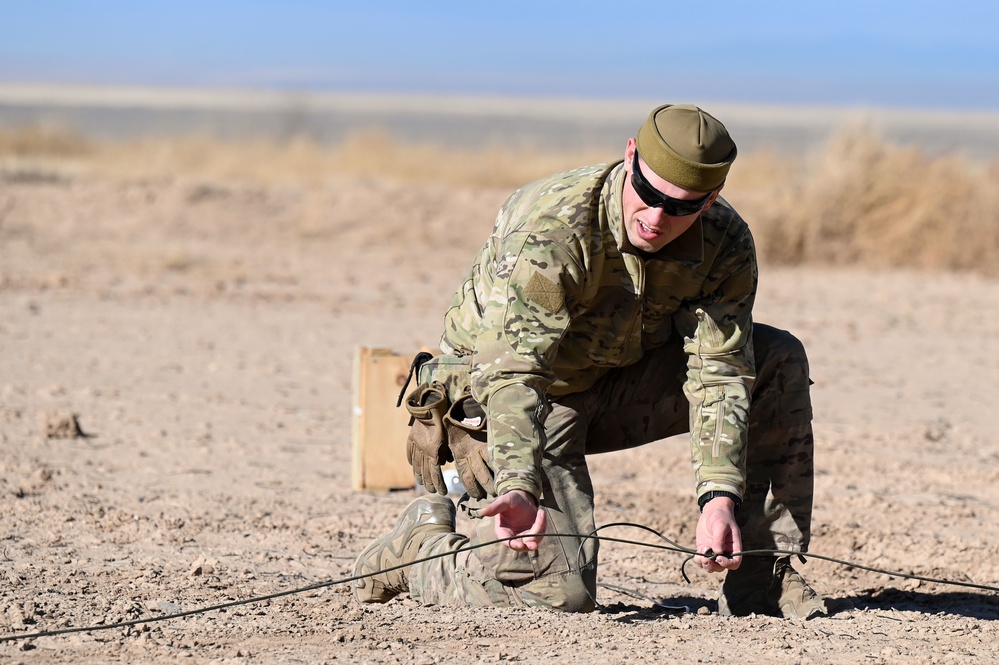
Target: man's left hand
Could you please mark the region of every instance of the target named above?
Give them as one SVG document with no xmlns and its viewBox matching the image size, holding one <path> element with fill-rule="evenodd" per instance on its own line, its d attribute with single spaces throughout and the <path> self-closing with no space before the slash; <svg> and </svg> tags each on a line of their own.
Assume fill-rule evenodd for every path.
<svg viewBox="0 0 999 665">
<path fill-rule="evenodd" d="M 507 546 L 516 551 L 537 550 L 544 536 L 531 534 L 544 534 L 546 527 L 546 514 L 532 495 L 522 490 L 513 490 L 502 495 L 481 510 L 482 516 L 496 516 L 495 531 L 497 539 L 512 538 L 506 542 Z"/>
<path fill-rule="evenodd" d="M 730 556 L 742 551 L 741 532 L 735 520 L 735 502 L 726 497 L 718 497 L 708 501 L 705 505 L 697 526 L 696 535 L 697 552 L 701 554 L 714 553 L 715 558 L 697 557 L 699 561 L 706 571 L 713 572 L 736 569 L 741 565 L 742 556 Z"/>
</svg>

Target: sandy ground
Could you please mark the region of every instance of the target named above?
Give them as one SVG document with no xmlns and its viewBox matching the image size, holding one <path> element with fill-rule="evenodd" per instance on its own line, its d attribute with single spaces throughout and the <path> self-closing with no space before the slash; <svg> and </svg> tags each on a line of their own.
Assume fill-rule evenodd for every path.
<svg viewBox="0 0 999 665">
<path fill-rule="evenodd" d="M 441 315 L 506 192 L 405 186 L 386 182 L 334 183 L 319 190 L 183 181 L 116 183 L 35 175 L 0 183 L 0 636 L 150 617 L 297 588 L 348 575 L 357 551 L 391 525 L 415 492 L 355 493 L 350 488 L 350 367 L 356 345 L 412 349 L 436 342 Z M 32 663 L 178 662 L 277 663 L 348 661 L 378 663 L 560 662 L 598 663 L 671 659 L 686 662 L 794 663 L 993 662 L 999 645 L 999 604 L 995 593 L 907 580 L 812 559 L 801 570 L 838 608 L 834 616 L 809 622 L 717 616 L 714 598 L 721 579 L 691 568 L 691 585 L 681 580 L 679 554 L 606 542 L 599 582 L 632 590 L 636 595 L 600 588 L 601 611 L 568 617 L 544 611 L 423 608 L 404 597 L 384 606 L 357 607 L 343 584 L 264 602 L 144 626 L 1 643 L 0 661 Z M 961 275 L 764 269 L 757 319 L 795 331 L 811 351 L 818 454 L 814 552 L 894 571 L 999 585 L 999 446 L 993 427 L 999 384 L 999 282 Z M 685 440 L 676 439 L 591 460 L 600 523 L 627 520 L 649 525 L 688 545 L 697 516 Z M 610 535 L 652 542 L 647 534 L 619 530 Z M 688 612 L 659 609 L 652 601 L 688 607 Z"/>
</svg>

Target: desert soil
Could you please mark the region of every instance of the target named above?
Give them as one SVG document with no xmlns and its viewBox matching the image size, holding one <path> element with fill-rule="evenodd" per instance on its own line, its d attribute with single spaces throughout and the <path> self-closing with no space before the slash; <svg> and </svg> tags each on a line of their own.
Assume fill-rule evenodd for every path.
<svg viewBox="0 0 999 665">
<path fill-rule="evenodd" d="M 113 182 L 23 170 L 0 181 L 0 637 L 150 617 L 303 587 L 349 575 L 358 550 L 389 527 L 416 492 L 360 493 L 351 490 L 351 375 L 356 345 L 410 350 L 437 343 L 441 315 L 507 192 L 368 182 L 334 182 L 320 189 L 193 181 Z M 546 611 L 420 607 L 404 596 L 384 606 L 356 606 L 345 584 L 174 620 L 118 629 L 0 642 L 0 662 L 408 663 L 677 661 L 758 663 L 993 662 L 999 649 L 999 600 L 996 593 L 904 579 L 813 559 L 799 568 L 836 608 L 832 616 L 811 621 L 719 617 L 714 599 L 721 579 L 689 566 L 691 585 L 682 581 L 677 553 L 606 542 L 599 581 L 634 593 L 601 587 L 599 612 L 565 616 Z M 999 443 L 993 430 L 999 387 L 999 283 L 970 275 L 763 267 L 757 319 L 794 331 L 810 350 L 818 457 L 812 551 L 883 569 L 989 585 L 999 584 Z M 624 520 L 646 524 L 689 546 L 696 518 L 686 441 L 679 437 L 631 451 L 591 458 L 600 524 Z M 648 534 L 620 529 L 606 534 L 654 542 Z"/>
</svg>

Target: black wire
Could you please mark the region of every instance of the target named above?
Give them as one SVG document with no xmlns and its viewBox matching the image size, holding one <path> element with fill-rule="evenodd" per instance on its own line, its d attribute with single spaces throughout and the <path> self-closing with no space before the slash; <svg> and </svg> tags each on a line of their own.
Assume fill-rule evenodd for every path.
<svg viewBox="0 0 999 665">
<path fill-rule="evenodd" d="M 28 634 L 0 636 L 0 643 L 17 640 L 21 640 L 83 632 L 94 632 L 170 620 L 226 609 L 231 607 L 261 602 L 336 585 L 348 583 L 383 573 L 409 567 L 417 564 L 452 555 L 464 551 L 469 551 L 523 537 L 529 537 L 537 534 L 526 534 L 462 547 L 457 550 L 429 556 L 369 573 L 332 580 L 328 580 L 303 587 L 288 590 L 242 600 L 237 600 L 191 610 L 174 613 L 156 617 L 146 617 L 110 624 L 79 627 L 72 627 Z"/>
<path fill-rule="evenodd" d="M 731 553 L 709 553 L 699 554 L 696 550 L 679 545 L 660 532 L 641 524 L 626 522 L 616 522 L 599 526 L 588 534 L 525 534 L 461 547 L 456 550 L 425 557 L 370 573 L 316 583 L 311 585 L 242 600 L 237 600 L 191 610 L 155 617 L 146 617 L 111 624 L 64 628 L 27 634 L 0 636 L 0 643 L 83 632 L 94 632 L 176 619 L 274 599 L 350 582 L 460 553 L 494 545 L 516 539 L 535 536 L 589 539 L 633 545 L 675 552 L 689 555 L 680 568 L 685 581 L 690 582 L 682 568 L 687 562 L 698 556 L 712 560 L 719 556 L 761 556 L 806 555 L 798 551 L 775 549 L 760 549 Z M 929 577 L 876 568 L 841 559 L 809 552 L 808 557 L 889 576 L 987 591 L 999 592 L 999 586 L 994 586 Z M 627 539 L 596 535 L 599 531 L 614 527 L 624 527 L 644 530 L 663 540 L 666 544 L 650 543 Z M 582 544 L 577 553 L 577 560 L 582 551 Z"/>
<path fill-rule="evenodd" d="M 688 553 L 692 551 L 686 548 L 684 548 L 661 533 L 647 526 L 635 523 L 625 522 L 615 522 L 602 525 L 595 528 L 591 535 L 594 538 L 599 531 L 607 528 L 620 527 L 636 528 L 650 532 L 666 542 L 670 547 L 666 548 L 674 551 Z M 581 569 L 585 563 L 582 559 L 584 540 L 580 544 L 577 550 L 577 567 Z M 592 602 L 595 608 L 601 607 L 594 596 L 584 584 L 584 589 Z M 607 537 L 600 537 L 597 539 L 613 542 L 632 542 L 630 541 L 619 541 L 615 539 Z M 690 582 L 681 566 L 681 572 L 685 580 L 689 583 Z M 652 547 L 653 545 L 643 543 L 643 545 Z M 684 566 L 687 561 L 693 556 L 684 561 Z"/>
<path fill-rule="evenodd" d="M 849 567 L 890 576 L 916 580 L 945 585 L 965 587 L 979 590 L 999 592 L 999 586 L 986 585 L 904 573 L 862 565 L 854 562 L 814 553 L 797 551 L 774 549 L 770 550 L 760 549 L 758 550 L 747 550 L 730 556 L 743 556 L 786 555 L 807 557 L 826 561 Z"/>
<path fill-rule="evenodd" d="M 690 613 L 691 609 L 687 606 L 674 606 L 668 605 L 656 599 L 630 588 L 620 586 L 601 582 L 598 586 L 604 588 L 650 602 L 653 606 L 664 610 L 676 612 Z"/>
</svg>

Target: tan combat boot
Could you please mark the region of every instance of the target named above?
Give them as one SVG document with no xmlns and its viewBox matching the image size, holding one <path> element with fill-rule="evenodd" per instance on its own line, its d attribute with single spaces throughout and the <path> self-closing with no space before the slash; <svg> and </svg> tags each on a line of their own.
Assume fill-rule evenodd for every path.
<svg viewBox="0 0 999 665">
<path fill-rule="evenodd" d="M 409 590 L 408 577 L 409 566 L 383 572 L 379 571 L 413 562 L 419 558 L 419 549 L 429 535 L 454 532 L 456 508 L 450 499 L 436 494 L 431 494 L 419 498 L 410 503 L 399 518 L 394 529 L 371 543 L 357 558 L 354 568 L 354 576 L 371 575 L 354 581 L 354 596 L 358 603 L 384 603 L 401 593 Z"/>
<path fill-rule="evenodd" d="M 745 616 L 756 614 L 788 618 L 800 618 L 809 619 L 828 614 L 825 600 L 813 590 L 801 575 L 792 567 L 788 556 L 775 559 L 746 556 L 739 569 L 727 573 L 718 602 L 718 613 L 724 616 Z"/>
</svg>

